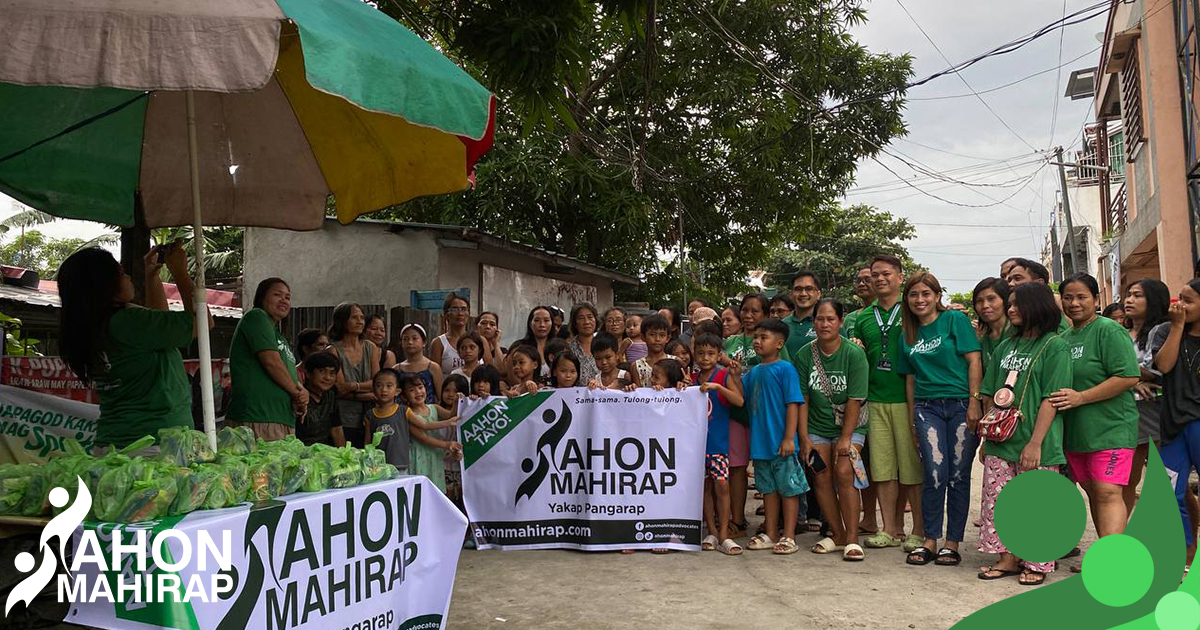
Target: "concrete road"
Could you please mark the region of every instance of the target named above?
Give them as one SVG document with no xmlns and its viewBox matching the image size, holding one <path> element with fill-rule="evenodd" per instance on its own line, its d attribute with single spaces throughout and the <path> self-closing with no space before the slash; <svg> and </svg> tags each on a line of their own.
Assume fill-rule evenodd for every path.
<svg viewBox="0 0 1200 630">
<path fill-rule="evenodd" d="M 866 550 L 866 559 L 858 564 L 842 561 L 840 554 L 816 555 L 807 550 L 820 539 L 817 534 L 804 534 L 797 539 L 802 551 L 788 557 L 748 551 L 738 558 L 714 552 L 673 553 L 661 556 L 643 552 L 631 555 L 561 551 L 464 551 L 461 556 L 449 618 L 450 628 L 499 630 L 509 628 L 746 629 L 785 627 L 805 629 L 841 629 L 846 628 L 942 630 L 986 605 L 1029 589 L 1011 578 L 988 582 L 976 579 L 977 569 L 995 557 L 976 552 L 977 530 L 971 523 L 978 515 L 982 468 L 976 465 L 971 514 L 960 567 L 910 566 L 901 549 Z M 1060 570 L 1050 575 L 1047 583 L 1076 576 L 1065 569 L 1075 558 L 1059 564 Z M 1096 537 L 1090 521 L 1081 546 L 1085 549 Z M 762 519 L 752 514 L 758 502 L 750 501 L 748 518 L 753 529 Z"/>
</svg>

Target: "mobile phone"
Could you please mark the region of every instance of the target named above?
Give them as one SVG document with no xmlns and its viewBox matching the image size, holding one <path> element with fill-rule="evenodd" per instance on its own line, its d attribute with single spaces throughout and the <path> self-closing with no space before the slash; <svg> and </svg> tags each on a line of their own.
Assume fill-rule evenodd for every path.
<svg viewBox="0 0 1200 630">
<path fill-rule="evenodd" d="M 822 472 L 826 469 L 826 465 L 817 450 L 813 449 L 810 452 L 808 459 L 808 465 L 814 474 L 818 474 Z"/>
</svg>

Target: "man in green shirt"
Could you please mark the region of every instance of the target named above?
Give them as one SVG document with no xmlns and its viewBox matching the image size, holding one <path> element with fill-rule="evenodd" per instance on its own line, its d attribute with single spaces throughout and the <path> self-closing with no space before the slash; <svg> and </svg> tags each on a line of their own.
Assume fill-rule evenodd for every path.
<svg viewBox="0 0 1200 630">
<path fill-rule="evenodd" d="M 792 280 L 790 287 L 790 294 L 795 307 L 792 314 L 782 319 L 789 328 L 789 333 L 786 345 L 789 355 L 794 358 L 803 346 L 815 339 L 815 333 L 813 329 L 813 311 L 817 303 L 822 298 L 822 291 L 816 275 L 810 271 L 801 271 Z"/>
<path fill-rule="evenodd" d="M 854 292 L 861 302 L 864 307 L 872 303 L 875 299 L 871 274 L 871 268 L 868 266 L 859 270 L 854 279 Z M 862 309 L 861 308 L 847 314 L 843 321 L 842 332 L 844 336 L 848 335 Z"/>
<path fill-rule="evenodd" d="M 878 486 L 878 495 L 884 522 L 882 530 L 865 541 L 866 546 L 874 548 L 903 546 L 909 553 L 924 543 L 920 509 L 920 494 L 923 472 L 916 449 L 911 417 L 908 409 L 905 378 L 898 373 L 895 366 L 902 333 L 900 296 L 904 278 L 902 263 L 897 257 L 880 254 L 873 259 L 871 268 L 876 300 L 859 314 L 851 331 L 851 337 L 862 341 L 870 368 L 868 397 L 870 414 L 868 438 L 869 454 L 872 481 Z M 913 506 L 913 532 L 906 537 L 904 533 L 904 509 L 906 501 Z"/>
</svg>

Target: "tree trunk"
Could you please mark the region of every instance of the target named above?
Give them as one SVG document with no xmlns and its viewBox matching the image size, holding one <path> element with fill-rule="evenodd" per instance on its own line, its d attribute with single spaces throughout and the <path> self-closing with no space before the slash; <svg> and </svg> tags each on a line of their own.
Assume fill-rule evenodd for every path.
<svg viewBox="0 0 1200 630">
<path fill-rule="evenodd" d="M 144 258 L 150 248 L 150 231 L 145 222 L 143 205 L 140 193 L 135 193 L 134 218 L 134 226 L 121 228 L 121 263 L 132 280 L 135 295 L 134 302 L 138 304 L 145 304 L 145 279 Z"/>
</svg>

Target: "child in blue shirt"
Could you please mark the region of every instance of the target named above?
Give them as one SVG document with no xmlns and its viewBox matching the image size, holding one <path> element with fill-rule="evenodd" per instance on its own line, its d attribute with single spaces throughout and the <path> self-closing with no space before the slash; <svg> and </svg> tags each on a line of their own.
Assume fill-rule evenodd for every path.
<svg viewBox="0 0 1200 630">
<path fill-rule="evenodd" d="M 779 358 L 789 334 L 788 326 L 778 319 L 771 318 L 759 323 L 753 334 L 753 350 L 762 361 L 742 377 L 745 404 L 750 421 L 750 444 L 757 488 L 764 495 L 765 509 L 764 533 L 756 535 L 746 546 L 751 550 L 772 549 L 775 554 L 792 554 L 798 550 L 794 539 L 799 507 L 799 497 L 808 491 L 809 487 L 797 455 L 799 448 L 797 434 L 800 405 L 804 404 L 798 373 L 792 363 Z M 782 535 L 779 529 L 781 508 L 783 521 Z"/>
<path fill-rule="evenodd" d="M 693 358 L 700 371 L 695 381 L 709 398 L 709 416 L 706 446 L 706 473 L 704 484 L 703 514 L 709 534 L 702 542 L 701 550 L 717 549 L 728 555 L 739 555 L 743 549 L 730 538 L 731 504 L 729 485 L 729 436 L 730 406 L 742 407 L 741 379 L 735 371 L 723 369 L 718 365 L 723 349 L 723 341 L 718 335 L 703 333 L 694 338 Z"/>
</svg>

